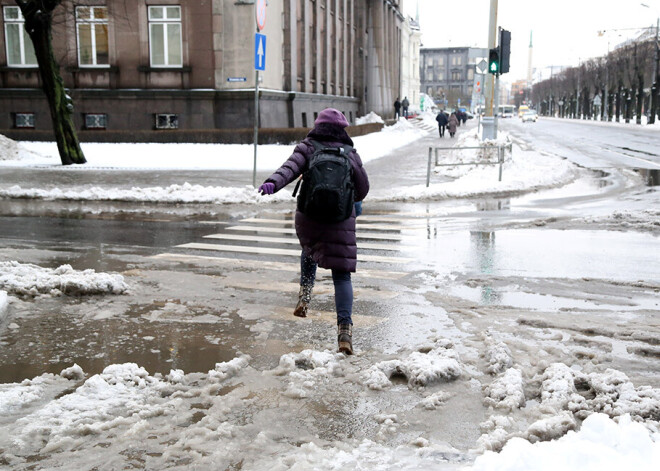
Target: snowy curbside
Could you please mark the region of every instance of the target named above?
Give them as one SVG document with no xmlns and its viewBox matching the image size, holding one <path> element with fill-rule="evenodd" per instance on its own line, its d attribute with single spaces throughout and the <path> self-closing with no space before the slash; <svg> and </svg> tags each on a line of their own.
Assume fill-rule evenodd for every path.
<svg viewBox="0 0 660 471">
<path fill-rule="evenodd" d="M 514 438 L 507 443 L 500 453 L 488 452 L 477 458 L 473 466 L 467 469 L 474 471 L 496 470 L 501 471 L 534 471 L 569 470 L 594 471 L 611 471 L 629 469 L 639 471 L 649 471 L 657 469 L 657 465 L 660 461 L 660 437 L 654 437 L 641 425 L 633 422 L 629 416 L 623 416 L 616 422 L 603 414 L 593 414 L 584 421 L 579 431 L 571 432 L 556 440 L 533 444 L 521 438 Z"/>
<path fill-rule="evenodd" d="M 128 290 L 128 286 L 124 281 L 124 277 L 118 274 L 98 273 L 91 269 L 80 271 L 75 270 L 69 265 L 63 265 L 55 269 L 43 268 L 36 265 L 19 263 L 15 261 L 0 262 L 0 287 L 9 293 L 21 296 L 32 296 L 45 295 L 58 296 L 63 294 L 72 295 L 111 294 L 122 294 Z"/>
</svg>

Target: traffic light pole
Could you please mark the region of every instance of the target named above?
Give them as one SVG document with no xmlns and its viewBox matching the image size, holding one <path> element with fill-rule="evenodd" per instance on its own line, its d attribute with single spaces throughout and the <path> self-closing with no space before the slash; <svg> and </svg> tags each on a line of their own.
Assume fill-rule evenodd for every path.
<svg viewBox="0 0 660 471">
<path fill-rule="evenodd" d="M 492 139 L 496 139 L 496 123 L 493 116 L 497 114 L 497 107 L 494 114 L 493 109 L 497 79 L 491 74 L 487 74 L 485 81 L 485 94 L 486 100 L 485 113 L 482 125 L 482 140 Z M 489 34 L 488 39 L 488 48 L 493 50 L 496 46 L 497 30 L 497 20 L 498 0 L 490 0 Z"/>
</svg>

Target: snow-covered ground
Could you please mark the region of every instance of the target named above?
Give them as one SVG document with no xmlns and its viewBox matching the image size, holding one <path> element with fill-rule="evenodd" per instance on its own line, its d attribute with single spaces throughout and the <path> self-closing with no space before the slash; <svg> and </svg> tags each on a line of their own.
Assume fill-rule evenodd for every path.
<svg viewBox="0 0 660 471">
<path fill-rule="evenodd" d="M 564 159 L 542 155 L 538 152 L 515 149 L 515 159 L 508 158 L 503 167 L 504 181 L 498 181 L 499 166 L 474 166 L 438 167 L 434 174 L 452 177 L 452 182 L 434 183 L 427 189 L 423 184 L 396 190 L 376 191 L 369 197 L 376 201 L 388 201 L 453 198 L 521 192 L 563 186 L 578 177 L 577 167 Z M 248 145 L 190 144 L 88 144 L 82 144 L 89 163 L 84 165 L 67 167 L 72 172 L 105 169 L 202 169 L 251 170 L 253 163 L 253 147 Z M 16 185 L 0 187 L 0 198 L 88 201 L 119 201 L 165 203 L 231 203 L 262 204 L 266 202 L 291 201 L 291 190 L 286 189 L 273 196 L 262 197 L 250 186 L 234 187 L 202 186 L 183 182 L 168 186 L 117 188 L 86 187 L 82 188 L 27 188 Z M 403 119 L 379 132 L 355 138 L 355 146 L 365 163 L 377 159 L 420 138 L 427 132 Z M 13 150 L 0 161 L 0 165 L 24 167 L 60 166 L 54 143 L 31 142 L 18 144 L 18 154 Z M 259 147 L 258 167 L 262 170 L 272 170 L 278 167 L 293 150 L 293 146 L 265 145 Z M 462 150 L 443 155 L 443 164 L 451 163 L 480 162 L 497 160 L 496 155 L 478 155 L 476 150 Z M 474 131 L 459 134 L 458 146 L 473 146 L 480 143 L 475 129 Z M 434 115 L 428 112 L 422 114 L 420 120 L 423 125 L 436 127 Z M 508 144 L 506 132 L 491 145 Z M 365 119 L 376 119 L 369 114 Z M 181 158 L 193 154 L 194 158 Z"/>
<path fill-rule="evenodd" d="M 42 308 L 52 314 L 105 321 L 112 318 L 129 325 L 126 348 L 155 341 L 156 332 L 176 330 L 164 325 L 169 318 L 186 327 L 169 346 L 172 363 L 195 324 L 203 325 L 206 343 L 216 345 L 233 337 L 221 327 L 234 322 L 258 336 L 257 352 L 276 351 L 276 366 L 266 367 L 231 344 L 229 360 L 216 363 L 210 371 L 184 371 L 174 364 L 169 374 L 149 372 L 144 364 L 111 361 L 107 351 L 115 349 L 121 326 L 105 338 L 94 331 L 105 343 L 97 359 L 107 366 L 98 374 L 87 373 L 73 362 L 63 364 L 56 347 L 45 361 L 59 366 L 18 382 L 0 384 L 0 465 L 13 469 L 118 469 L 130 466 L 147 469 L 340 470 L 429 470 L 588 471 L 655 470 L 660 459 L 660 388 L 634 383 L 630 369 L 606 367 L 614 356 L 624 365 L 636 365 L 634 340 L 645 340 L 640 355 L 650 362 L 657 356 L 657 338 L 638 325 L 658 308 L 652 300 L 637 304 L 637 298 L 658 293 L 653 280 L 628 283 L 589 279 L 549 280 L 524 272 L 518 277 L 491 276 L 486 257 L 480 275 L 459 273 L 434 277 L 423 273 L 390 289 L 408 293 L 406 299 L 390 302 L 391 337 L 395 338 L 433 326 L 433 334 L 412 339 L 410 345 L 387 352 L 360 348 L 352 359 L 325 349 L 309 336 L 323 330 L 308 319 L 294 329 L 286 323 L 284 339 L 277 338 L 277 309 L 259 304 L 245 305 L 239 289 L 221 283 L 250 269 L 208 269 L 210 276 L 141 261 L 144 273 L 133 269 L 142 298 L 132 297 L 124 275 L 74 270 L 67 264 L 52 269 L 11 261 L 0 262 L 0 328 L 20 303 L 23 315 L 6 327 L 13 333 L 27 323 L 39 303 L 54 303 Z M 512 193 L 554 188 L 561 195 L 581 194 L 584 172 L 564 159 L 517 147 L 503 166 L 503 182 L 497 182 L 498 166 L 437 167 L 433 176 L 447 180 L 374 195 L 372 201 L 421 201 Z M 140 168 L 252 170 L 252 146 L 164 144 L 82 144 L 90 164 L 65 168 L 66 172 Z M 182 183 L 163 187 L 109 188 L 27 188 L 0 185 L 0 198 L 183 203 L 258 203 L 290 199 L 286 191 L 274 198 L 261 197 L 250 187 L 211 187 Z M 425 135 L 419 127 L 404 119 L 378 133 L 354 139 L 365 162 L 372 161 Z M 60 167 L 53 143 L 16 143 L 1 141 L 0 167 Z M 485 305 L 452 293 L 451 282 L 494 298 L 500 282 L 519 295 L 550 299 L 551 308 L 528 311 L 510 301 Z M 660 213 L 652 208 L 639 212 L 618 211 L 604 218 L 585 218 L 584 222 L 655 230 Z M 470 449 L 456 449 L 433 434 L 457 421 L 479 425 Z M 271 170 L 282 164 L 293 146 L 260 146 L 259 169 Z M 443 163 L 463 163 L 489 157 L 466 151 L 443 154 Z M 554 304 L 571 288 L 585 291 L 564 310 Z M 122 294 L 102 306 L 86 301 L 80 294 Z M 476 143 L 476 134 L 462 130 L 457 141 L 463 147 Z M 258 283 L 278 285 L 270 271 L 264 278 L 247 277 L 249 287 Z M 470 415 L 462 402 L 464 394 L 480 414 Z M 424 113 L 421 124 L 436 127 L 433 114 Z M 588 323 L 582 331 L 563 328 L 562 324 Z M 160 359 L 169 357 L 156 346 L 148 350 Z M 220 300 L 237 297 L 237 305 L 224 306 Z M 112 303 L 117 298 L 128 298 L 129 307 Z M 483 324 L 499 329 L 499 335 L 488 333 Z M 342 436 L 346 424 L 356 438 Z M 308 346 L 293 352 L 297 340 Z M 251 291 L 247 298 L 253 304 L 258 295 Z M 588 305 L 575 313 L 578 300 Z M 120 315 L 131 310 L 139 312 L 135 317 Z M 85 353 L 92 348 L 76 339 Z M 142 332 L 146 324 L 154 324 L 153 331 Z M 356 340 L 368 330 L 359 326 Z M 314 421 L 329 420 L 322 428 Z M 250 308 L 260 315 L 246 316 Z M 507 143 L 506 132 L 498 142 Z"/>
</svg>

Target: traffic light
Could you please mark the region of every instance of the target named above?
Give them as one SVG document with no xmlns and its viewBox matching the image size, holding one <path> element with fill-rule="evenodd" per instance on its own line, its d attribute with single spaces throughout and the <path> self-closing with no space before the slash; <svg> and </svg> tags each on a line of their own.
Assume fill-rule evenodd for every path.
<svg viewBox="0 0 660 471">
<path fill-rule="evenodd" d="M 499 49 L 495 48 L 489 50 L 488 70 L 490 74 L 496 75 L 500 73 L 500 66 Z"/>
<path fill-rule="evenodd" d="M 510 31 L 502 29 L 500 30 L 499 47 L 499 51 L 500 67 L 499 74 L 509 73 L 510 57 L 510 51 L 511 35 Z"/>
</svg>

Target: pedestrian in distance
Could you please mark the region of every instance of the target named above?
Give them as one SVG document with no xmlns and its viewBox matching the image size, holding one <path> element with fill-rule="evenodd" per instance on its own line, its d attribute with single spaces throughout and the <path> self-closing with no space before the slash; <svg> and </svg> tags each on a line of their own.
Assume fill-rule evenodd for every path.
<svg viewBox="0 0 660 471">
<path fill-rule="evenodd" d="M 406 119 L 408 118 L 408 114 L 409 102 L 407 98 L 408 97 L 404 97 L 403 102 L 402 100 L 403 115 Z"/>
<path fill-rule="evenodd" d="M 440 110 L 436 117 L 436 121 L 438 122 L 439 130 L 439 134 L 441 138 L 443 138 L 445 133 L 446 127 L 448 123 L 448 117 L 444 110 Z"/>
<path fill-rule="evenodd" d="M 401 105 L 401 101 L 400 103 L 399 98 L 398 96 L 395 100 L 394 104 L 395 114 L 395 119 L 398 121 L 400 117 Z"/>
<path fill-rule="evenodd" d="M 455 112 L 452 112 L 448 120 L 447 131 L 448 129 L 451 138 L 453 138 L 456 132 L 458 124 L 458 119 Z"/>
<path fill-rule="evenodd" d="M 257 190 L 263 195 L 270 195 L 280 190 L 302 175 L 302 183 L 298 197 L 295 218 L 295 228 L 302 250 L 300 261 L 301 266 L 300 287 L 297 304 L 292 315 L 299 317 L 307 317 L 318 266 L 331 270 L 334 287 L 338 330 L 338 351 L 349 355 L 353 354 L 352 335 L 352 316 L 353 294 L 351 274 L 355 272 L 357 259 L 356 218 L 362 208 L 361 203 L 369 191 L 369 181 L 360 157 L 345 129 L 349 124 L 341 112 L 332 108 L 328 108 L 319 113 L 312 130 L 295 148 L 292 154 Z"/>
</svg>

